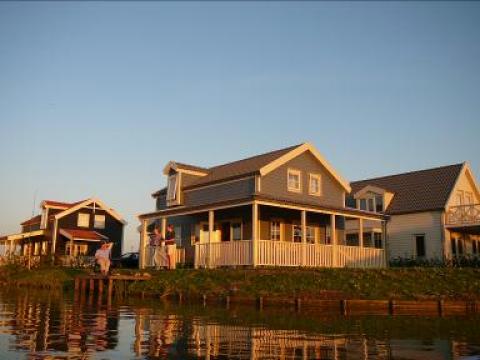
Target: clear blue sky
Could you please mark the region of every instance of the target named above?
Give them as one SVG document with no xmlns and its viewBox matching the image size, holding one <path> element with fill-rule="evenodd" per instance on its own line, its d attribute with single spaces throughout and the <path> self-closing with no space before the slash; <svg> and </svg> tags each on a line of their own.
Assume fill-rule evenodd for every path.
<svg viewBox="0 0 480 360">
<path fill-rule="evenodd" d="M 30 217 L 35 190 L 39 199 L 73 201 L 96 195 L 123 214 L 129 223 L 127 248 L 137 243 L 137 214 L 154 209 L 151 193 L 165 184 L 161 168 L 171 159 L 206 166 L 225 162 L 305 141 L 313 142 L 339 172 L 352 180 L 469 160 L 478 179 L 480 169 L 480 3 L 436 2 L 353 2 L 211 2 L 119 2 L 0 2 L 0 234 L 18 231 L 20 221 Z"/>
</svg>

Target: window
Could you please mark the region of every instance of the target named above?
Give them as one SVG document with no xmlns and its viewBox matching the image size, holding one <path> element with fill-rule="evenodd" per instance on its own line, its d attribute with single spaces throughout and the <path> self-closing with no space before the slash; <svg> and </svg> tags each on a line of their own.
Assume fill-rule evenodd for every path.
<svg viewBox="0 0 480 360">
<path fill-rule="evenodd" d="M 456 256 L 457 252 L 456 242 L 456 238 L 453 238 L 452 236 L 451 241 L 451 251 L 453 256 Z"/>
<path fill-rule="evenodd" d="M 372 211 L 371 212 L 375 211 L 374 206 L 374 202 L 373 198 L 369 198 L 367 201 L 368 207 L 368 211 Z"/>
<path fill-rule="evenodd" d="M 300 225 L 294 224 L 293 227 L 292 236 L 293 242 L 301 242 L 302 240 L 302 229 Z"/>
<path fill-rule="evenodd" d="M 177 200 L 177 196 L 178 178 L 179 178 L 178 174 L 174 174 L 169 176 L 168 180 L 167 197 L 167 201 L 175 201 Z"/>
<path fill-rule="evenodd" d="M 473 194 L 470 192 L 465 192 L 465 205 L 473 205 L 474 201 L 473 203 Z"/>
<path fill-rule="evenodd" d="M 105 215 L 95 215 L 94 218 L 94 227 L 97 229 L 104 229 L 105 227 Z"/>
<path fill-rule="evenodd" d="M 415 235 L 416 257 L 425 257 L 426 253 L 425 244 L 425 235 L 421 234 L 423 235 Z"/>
<path fill-rule="evenodd" d="M 367 203 L 366 199 L 360 199 L 359 201 L 360 205 L 359 203 L 360 207 L 360 210 L 367 210 Z"/>
<path fill-rule="evenodd" d="M 364 232 L 363 235 L 363 246 L 366 247 L 373 247 L 372 240 L 372 233 L 370 232 Z"/>
<path fill-rule="evenodd" d="M 456 205 L 463 205 L 463 191 L 459 190 L 458 192 L 457 190 L 456 197 Z"/>
<path fill-rule="evenodd" d="M 331 232 L 331 228 L 330 226 L 326 226 L 325 231 L 325 244 L 328 245 L 332 244 Z"/>
<path fill-rule="evenodd" d="M 477 242 L 476 240 L 472 240 L 472 252 L 473 254 L 477 254 Z"/>
<path fill-rule="evenodd" d="M 458 239 L 457 243 L 457 247 L 458 253 L 459 255 L 463 255 L 464 254 L 463 241 L 460 239 Z"/>
<path fill-rule="evenodd" d="M 315 228 L 311 226 L 307 226 L 306 231 L 306 242 L 308 243 L 315 244 L 316 240 L 315 235 Z"/>
<path fill-rule="evenodd" d="M 232 223 L 231 224 L 231 234 L 232 240 L 242 240 L 242 229 L 241 222 L 234 222 Z"/>
<path fill-rule="evenodd" d="M 384 211 L 383 200 L 383 196 L 381 195 L 376 195 L 375 198 L 375 211 L 378 212 L 382 212 Z"/>
<path fill-rule="evenodd" d="M 288 187 L 288 191 L 299 192 L 301 191 L 301 172 L 297 170 L 289 169 L 288 170 L 288 177 L 287 181 Z"/>
<path fill-rule="evenodd" d="M 309 194 L 312 195 L 320 196 L 321 194 L 321 176 L 316 174 L 310 174 L 309 177 Z"/>
<path fill-rule="evenodd" d="M 90 214 L 84 213 L 80 213 L 78 214 L 77 225 L 79 227 L 89 227 L 89 224 Z"/>
<path fill-rule="evenodd" d="M 382 233 L 376 232 L 374 234 L 374 244 L 375 248 L 377 248 L 381 249 L 382 247 Z"/>
<path fill-rule="evenodd" d="M 346 245 L 349 246 L 358 246 L 359 244 L 359 240 L 358 233 L 349 233 L 351 234 L 346 234 Z"/>
<path fill-rule="evenodd" d="M 182 227 L 179 225 L 175 226 L 174 225 L 175 239 L 175 243 L 180 246 L 182 246 Z"/>
<path fill-rule="evenodd" d="M 270 232 L 271 235 L 270 236 L 271 240 L 280 241 L 281 239 L 280 221 L 271 221 Z"/>
</svg>

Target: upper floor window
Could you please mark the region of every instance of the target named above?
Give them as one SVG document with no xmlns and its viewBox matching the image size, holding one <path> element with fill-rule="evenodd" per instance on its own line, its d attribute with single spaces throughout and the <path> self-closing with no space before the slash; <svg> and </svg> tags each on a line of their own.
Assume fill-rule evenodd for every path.
<svg viewBox="0 0 480 360">
<path fill-rule="evenodd" d="M 469 192 L 465 192 L 465 197 L 464 202 L 465 200 L 465 205 L 473 205 L 474 201 L 473 200 L 473 193 Z"/>
<path fill-rule="evenodd" d="M 231 236 L 232 240 L 242 240 L 242 226 L 241 222 L 232 222 L 231 225 Z"/>
<path fill-rule="evenodd" d="M 383 196 L 381 195 L 376 195 L 375 198 L 375 211 L 378 212 L 382 212 L 384 211 Z"/>
<path fill-rule="evenodd" d="M 317 174 L 310 174 L 309 177 L 309 194 L 312 195 L 320 196 L 321 194 L 321 176 Z"/>
<path fill-rule="evenodd" d="M 77 224 L 78 227 L 89 227 L 89 224 L 90 214 L 86 213 L 78 213 Z"/>
<path fill-rule="evenodd" d="M 368 200 L 367 198 L 367 210 L 373 212 L 374 210 L 374 200 L 373 198 L 369 198 Z"/>
<path fill-rule="evenodd" d="M 365 199 L 360 199 L 359 202 L 359 206 L 360 210 L 367 210 L 367 200 Z"/>
<path fill-rule="evenodd" d="M 177 195 L 178 181 L 179 177 L 178 174 L 174 174 L 169 176 L 168 180 L 167 197 L 167 201 L 176 201 L 177 199 Z"/>
<path fill-rule="evenodd" d="M 100 229 L 104 229 L 105 227 L 105 215 L 95 215 L 94 220 L 94 228 Z"/>
<path fill-rule="evenodd" d="M 300 170 L 288 169 L 288 181 L 287 179 L 288 187 L 288 191 L 299 192 L 301 191 L 301 174 Z"/>
<path fill-rule="evenodd" d="M 456 205 L 463 205 L 464 201 L 464 195 L 463 191 L 459 190 L 458 192 L 457 190 L 456 197 Z"/>
</svg>

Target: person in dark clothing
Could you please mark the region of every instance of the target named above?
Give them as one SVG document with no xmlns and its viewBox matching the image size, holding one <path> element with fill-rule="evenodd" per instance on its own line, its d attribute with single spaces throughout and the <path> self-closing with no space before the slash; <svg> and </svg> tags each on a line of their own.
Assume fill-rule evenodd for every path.
<svg viewBox="0 0 480 360">
<path fill-rule="evenodd" d="M 172 224 L 168 224 L 165 235 L 165 241 L 167 249 L 167 254 L 169 266 L 169 269 L 175 269 L 176 267 L 176 252 L 175 233 L 174 228 Z"/>
</svg>

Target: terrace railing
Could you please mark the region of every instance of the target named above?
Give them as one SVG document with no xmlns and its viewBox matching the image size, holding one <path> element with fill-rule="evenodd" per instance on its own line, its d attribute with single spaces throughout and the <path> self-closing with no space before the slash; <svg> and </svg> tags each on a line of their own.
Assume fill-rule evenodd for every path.
<svg viewBox="0 0 480 360">
<path fill-rule="evenodd" d="M 473 204 L 471 205 L 465 205 L 453 206 L 448 209 L 446 219 L 446 225 L 473 225 L 480 224 L 480 204 Z"/>
</svg>

